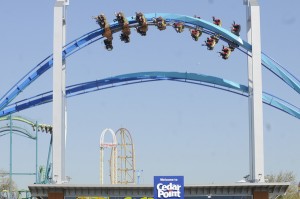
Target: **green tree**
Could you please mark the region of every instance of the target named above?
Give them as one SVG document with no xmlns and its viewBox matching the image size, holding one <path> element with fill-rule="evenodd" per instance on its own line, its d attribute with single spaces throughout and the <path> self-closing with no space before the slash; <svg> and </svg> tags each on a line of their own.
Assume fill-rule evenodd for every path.
<svg viewBox="0 0 300 199">
<path fill-rule="evenodd" d="M 7 172 L 1 169 L 0 170 L 0 192 L 4 191 L 5 190 L 9 190 L 10 182 L 10 180 Z M 12 179 L 11 186 L 11 190 L 17 190 L 17 186 L 16 184 Z"/>
<path fill-rule="evenodd" d="M 266 182 L 271 182 L 269 183 L 276 182 L 290 182 L 290 185 L 287 190 L 286 194 L 278 197 L 278 199 L 300 199 L 300 197 L 298 191 L 298 185 L 296 181 L 296 177 L 294 173 L 295 172 L 290 171 L 282 172 L 282 170 L 279 174 L 275 174 L 267 175 L 265 178 Z"/>
</svg>

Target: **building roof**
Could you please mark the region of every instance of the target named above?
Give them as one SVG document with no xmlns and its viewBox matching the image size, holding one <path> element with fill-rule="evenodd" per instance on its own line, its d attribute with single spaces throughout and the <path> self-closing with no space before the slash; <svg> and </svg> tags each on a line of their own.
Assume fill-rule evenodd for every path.
<svg viewBox="0 0 300 199">
<path fill-rule="evenodd" d="M 63 192 L 65 197 L 84 196 L 107 196 L 111 197 L 122 196 L 129 196 L 136 197 L 153 196 L 153 185 L 97 185 L 75 184 L 36 184 L 28 186 L 32 196 L 37 197 L 47 197 L 49 192 Z M 215 196 L 213 195 L 224 196 L 253 195 L 254 192 L 268 192 L 270 197 L 278 195 L 281 195 L 285 193 L 290 183 L 235 183 L 233 184 L 220 184 L 198 185 L 185 185 L 184 190 L 185 196 Z"/>
</svg>

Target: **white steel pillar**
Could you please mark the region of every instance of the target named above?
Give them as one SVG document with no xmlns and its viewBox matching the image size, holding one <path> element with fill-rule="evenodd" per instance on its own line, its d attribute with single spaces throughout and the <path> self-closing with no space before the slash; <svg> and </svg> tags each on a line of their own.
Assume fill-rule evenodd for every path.
<svg viewBox="0 0 300 199">
<path fill-rule="evenodd" d="M 66 41 L 66 18 L 65 7 L 69 4 L 68 0 L 57 0 L 54 7 L 54 27 L 53 50 L 53 174 L 52 178 L 56 184 L 62 184 L 65 180 L 65 158 L 66 124 L 66 104 L 65 100 L 66 98 L 65 85 L 65 61 L 63 60 L 62 51 Z"/>
<path fill-rule="evenodd" d="M 249 97 L 249 142 L 250 164 L 250 182 L 264 182 L 264 155 L 263 132 L 263 121 L 262 98 L 262 78 L 261 55 L 261 46 L 260 23 L 260 8 L 257 0 L 244 0 L 244 4 L 247 6 L 246 11 L 247 35 L 248 41 L 252 46 L 252 53 L 248 52 L 253 56 L 251 57 L 248 56 L 248 75 Z"/>
</svg>

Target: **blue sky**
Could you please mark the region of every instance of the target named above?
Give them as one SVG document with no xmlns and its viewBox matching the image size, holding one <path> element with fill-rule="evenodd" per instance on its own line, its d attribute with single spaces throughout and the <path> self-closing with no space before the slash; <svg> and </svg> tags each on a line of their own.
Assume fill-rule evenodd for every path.
<svg viewBox="0 0 300 199">
<path fill-rule="evenodd" d="M 210 88 L 187 84 L 171 82 L 154 82 L 115 88 L 79 96 L 68 99 L 68 136 L 66 156 L 66 174 L 71 177 L 71 183 L 99 184 L 99 138 L 103 129 L 110 128 L 116 130 L 123 127 L 130 131 L 134 139 L 137 169 L 143 169 L 141 183 L 151 184 L 155 175 L 185 175 L 185 184 L 224 183 L 237 181 L 249 173 L 248 124 L 248 101 L 245 97 Z M 218 45 L 216 50 L 212 52 L 201 46 L 207 35 L 202 36 L 198 42 L 193 41 L 187 30 L 180 34 L 170 27 L 162 32 L 151 26 L 146 37 L 142 37 L 132 30 L 131 43 L 125 44 L 118 39 L 119 33 L 114 35 L 114 51 L 105 51 L 103 42 L 99 41 L 69 57 L 67 61 L 67 85 L 133 72 L 160 71 L 190 72 L 217 76 L 247 85 L 247 59 L 241 52 L 235 51 L 227 61 L 222 60 L 216 53 L 222 44 Z M 1 66 L 0 97 L 39 62 L 52 53 L 53 27 L 53 11 L 54 1 L 32 1 L 5 1 L 1 3 L 0 21 L 1 26 L 0 49 Z M 99 27 L 91 17 L 103 12 L 111 22 L 114 18 L 114 12 L 123 11 L 126 16 L 132 16 L 137 10 L 145 13 L 162 12 L 174 13 L 192 16 L 197 15 L 210 22 L 213 16 L 223 19 L 223 27 L 229 29 L 233 20 L 242 25 L 241 38 L 246 40 L 245 29 L 245 7 L 241 1 L 201 0 L 181 1 L 177 0 L 153 1 L 141 1 L 135 0 L 125 3 L 121 0 L 115 1 L 90 0 L 86 3 L 71 0 L 67 13 L 67 42 L 71 41 Z M 260 1 L 261 9 L 261 26 L 262 50 L 288 69 L 295 77 L 300 77 L 298 58 L 300 28 L 298 10 L 300 2 L 296 0 L 290 0 L 286 3 L 276 1 Z M 293 171 L 300 179 L 299 120 L 264 104 L 264 124 L 265 174 L 273 174 L 282 171 Z M 34 172 L 35 165 L 34 142 L 14 135 L 13 164 L 13 172 Z M 300 107 L 299 96 L 281 81 L 267 70 L 263 68 L 263 89 Z M 18 96 L 18 100 L 52 89 L 52 70 L 50 70 Z M 52 103 L 20 112 L 16 114 L 44 123 L 52 124 Z M 0 137 L 0 168 L 9 170 L 9 136 Z M 50 136 L 41 133 L 39 143 L 39 163 L 45 166 Z M 21 188 L 34 181 L 33 177 L 18 177 L 13 177 Z M 105 157 L 110 155 L 106 150 Z M 108 176 L 104 181 L 108 183 Z"/>
</svg>

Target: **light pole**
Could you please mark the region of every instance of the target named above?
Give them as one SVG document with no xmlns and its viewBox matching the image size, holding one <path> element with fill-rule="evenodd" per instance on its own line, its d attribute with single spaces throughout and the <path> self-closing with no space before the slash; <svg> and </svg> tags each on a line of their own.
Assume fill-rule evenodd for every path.
<svg viewBox="0 0 300 199">
<path fill-rule="evenodd" d="M 12 115 L 9 116 L 10 126 L 10 166 L 9 181 L 9 194 L 10 196 L 12 192 L 11 188 L 12 190 Z"/>
<path fill-rule="evenodd" d="M 143 170 L 136 170 L 137 174 L 137 184 L 140 184 L 140 180 Z"/>
</svg>

